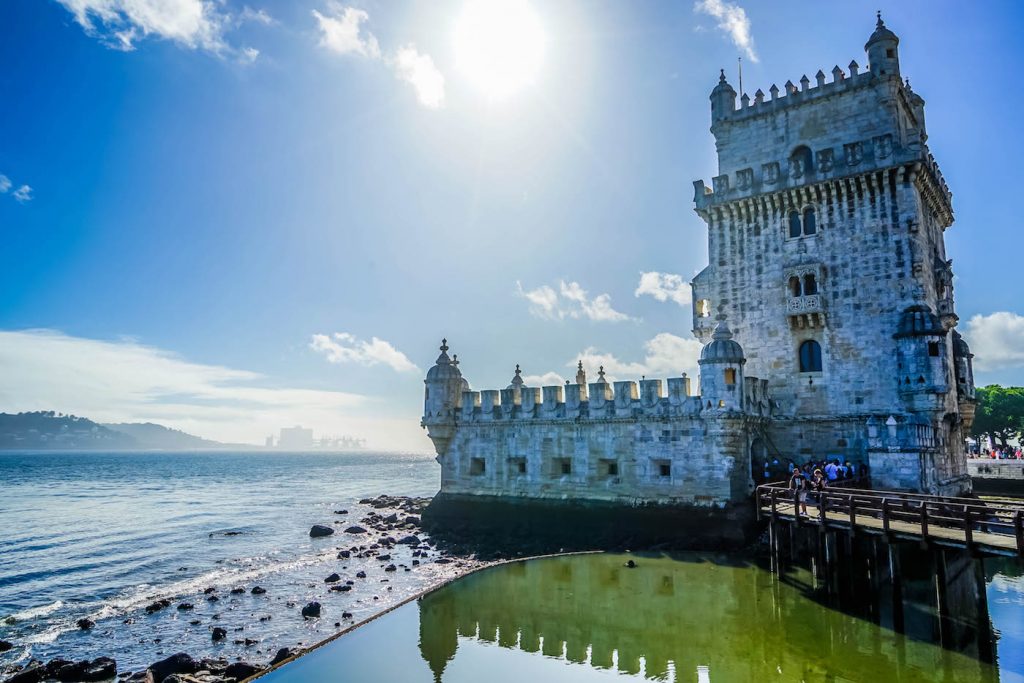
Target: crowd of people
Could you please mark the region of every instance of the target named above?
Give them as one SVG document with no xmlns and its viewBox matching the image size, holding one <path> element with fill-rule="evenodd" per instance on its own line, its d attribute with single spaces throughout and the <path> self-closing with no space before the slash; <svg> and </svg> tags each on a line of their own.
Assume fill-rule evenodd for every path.
<svg viewBox="0 0 1024 683">
<path fill-rule="evenodd" d="M 1015 448 L 1009 447 L 998 447 L 990 450 L 985 448 L 980 454 L 973 455 L 973 457 L 985 459 L 994 459 L 1003 460 L 1007 459 L 1014 460 L 1020 460 L 1024 459 L 1024 450 L 1019 446 Z"/>
<path fill-rule="evenodd" d="M 865 463 L 855 463 L 837 458 L 830 460 L 810 460 L 802 464 L 789 460 L 783 463 L 777 458 L 763 462 L 762 483 L 778 483 L 785 482 L 800 507 L 800 513 L 806 515 L 807 511 L 806 507 L 808 498 L 816 499 L 829 487 L 861 479 L 867 476 L 867 468 Z"/>
</svg>

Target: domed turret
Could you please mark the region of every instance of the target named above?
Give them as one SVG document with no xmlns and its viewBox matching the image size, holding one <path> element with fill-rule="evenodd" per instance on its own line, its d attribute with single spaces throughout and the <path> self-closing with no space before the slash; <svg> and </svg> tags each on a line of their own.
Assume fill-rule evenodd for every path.
<svg viewBox="0 0 1024 683">
<path fill-rule="evenodd" d="M 713 122 L 726 118 L 736 109 L 736 92 L 726 79 L 723 68 L 721 71 L 719 82 L 713 90 L 710 96 L 711 101 L 712 119 Z"/>
<path fill-rule="evenodd" d="M 443 421 L 454 418 L 454 411 L 461 406 L 461 395 L 464 390 L 469 390 L 468 382 L 463 378 L 458 366 L 457 356 L 453 359 L 448 356 L 447 340 L 443 339 L 440 352 L 434 366 L 429 369 L 425 378 L 424 422 Z"/>
<path fill-rule="evenodd" d="M 699 361 L 701 397 L 704 408 L 729 412 L 742 410 L 743 388 L 743 367 L 746 361 L 741 345 L 733 339 L 733 335 L 726 322 L 722 320 L 713 333 L 712 340 L 702 349 Z"/>
<path fill-rule="evenodd" d="M 898 50 L 899 38 L 884 25 L 879 12 L 877 16 L 876 28 L 865 45 L 865 50 L 868 55 L 870 71 L 877 76 L 899 76 L 900 72 Z"/>
</svg>

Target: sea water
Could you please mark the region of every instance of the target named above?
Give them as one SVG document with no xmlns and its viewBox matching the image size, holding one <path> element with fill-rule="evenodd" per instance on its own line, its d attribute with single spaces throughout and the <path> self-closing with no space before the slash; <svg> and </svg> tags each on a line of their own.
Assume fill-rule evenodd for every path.
<svg viewBox="0 0 1024 683">
<path fill-rule="evenodd" d="M 338 548 L 358 542 L 342 530 L 371 509 L 357 500 L 381 494 L 431 496 L 439 489 L 439 469 L 432 456 L 419 454 L 218 452 L 68 453 L 0 453 L 0 639 L 15 643 L 13 651 L 0 655 L 0 667 L 27 659 L 115 657 L 119 670 L 136 670 L 177 651 L 265 663 L 278 648 L 310 644 L 375 613 L 452 572 L 452 566 L 425 564 L 409 572 L 384 573 L 380 561 L 337 559 Z M 349 579 L 360 569 L 368 573 L 349 593 L 329 593 L 323 579 L 334 571 Z M 314 599 L 325 606 L 321 620 L 304 620 L 300 608 Z M 339 533 L 324 539 L 309 538 L 310 526 L 317 523 L 333 525 Z M 159 597 L 172 600 L 171 607 L 149 616 L 143 609 Z M 210 633 L 217 625 L 229 631 L 226 640 L 213 644 Z M 84 617 L 96 622 L 94 629 L 80 630 L 75 623 Z M 208 602 L 202 591 L 213 587 L 220 601 Z M 264 596 L 250 594 L 256 584 L 268 590 Z M 195 606 L 190 610 L 176 609 L 184 601 Z M 245 593 L 232 596 L 229 589 L 241 587 Z"/>
</svg>

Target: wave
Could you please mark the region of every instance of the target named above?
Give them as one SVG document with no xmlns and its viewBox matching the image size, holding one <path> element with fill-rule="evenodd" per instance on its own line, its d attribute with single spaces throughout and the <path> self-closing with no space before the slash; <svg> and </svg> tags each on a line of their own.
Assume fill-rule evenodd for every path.
<svg viewBox="0 0 1024 683">
<path fill-rule="evenodd" d="M 58 600 L 48 604 L 31 608 L 16 612 L 3 619 L 4 622 L 15 622 L 31 620 L 50 615 L 64 606 L 64 601 Z"/>
</svg>

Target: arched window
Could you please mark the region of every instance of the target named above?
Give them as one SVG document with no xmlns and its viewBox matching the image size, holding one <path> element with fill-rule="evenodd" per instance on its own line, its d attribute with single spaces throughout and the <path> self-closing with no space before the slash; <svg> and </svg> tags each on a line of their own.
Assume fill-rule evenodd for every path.
<svg viewBox="0 0 1024 683">
<path fill-rule="evenodd" d="M 736 370 L 732 368 L 728 368 L 724 370 L 724 380 L 726 385 L 736 385 Z"/>
<path fill-rule="evenodd" d="M 814 207 L 805 207 L 803 214 L 803 235 L 812 235 L 816 234 L 816 213 Z"/>
<path fill-rule="evenodd" d="M 801 283 L 799 277 L 794 276 L 789 279 L 789 287 L 791 294 L 791 296 L 796 297 L 802 296 L 803 291 L 802 290 Z"/>
<path fill-rule="evenodd" d="M 799 348 L 799 364 L 800 372 L 822 372 L 822 360 L 820 344 L 814 340 L 807 340 L 802 343 Z"/>
<path fill-rule="evenodd" d="M 813 155 L 809 147 L 805 145 L 801 145 L 794 150 L 791 156 L 791 163 L 798 166 L 800 172 L 795 174 L 797 176 L 813 172 Z"/>
<path fill-rule="evenodd" d="M 803 290 L 805 295 L 812 295 L 817 294 L 817 286 L 815 274 L 806 274 L 804 277 L 804 283 Z"/>
<path fill-rule="evenodd" d="M 799 211 L 793 210 L 789 213 L 789 237 L 801 237 L 801 223 Z"/>
</svg>

